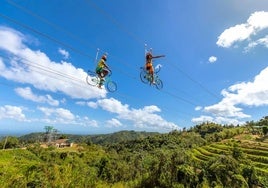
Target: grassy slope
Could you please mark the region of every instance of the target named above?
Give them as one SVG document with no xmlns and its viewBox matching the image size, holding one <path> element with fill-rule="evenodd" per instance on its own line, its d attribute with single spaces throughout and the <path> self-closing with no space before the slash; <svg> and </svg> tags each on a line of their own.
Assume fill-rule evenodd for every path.
<svg viewBox="0 0 268 188">
<path fill-rule="evenodd" d="M 210 159 L 211 159 L 220 155 L 231 155 L 235 144 L 241 151 L 242 151 L 243 155 L 246 159 L 249 159 L 251 163 L 255 168 L 260 173 L 268 175 L 268 144 L 266 141 L 262 142 L 257 141 L 255 136 L 246 134 L 242 134 L 242 135 L 237 136 L 232 139 L 229 139 L 221 141 L 222 142 L 213 143 L 209 145 L 196 148 L 190 151 L 192 154 L 193 159 L 197 162 L 206 162 Z M 243 165 L 248 165 L 246 164 L 240 164 Z"/>
</svg>

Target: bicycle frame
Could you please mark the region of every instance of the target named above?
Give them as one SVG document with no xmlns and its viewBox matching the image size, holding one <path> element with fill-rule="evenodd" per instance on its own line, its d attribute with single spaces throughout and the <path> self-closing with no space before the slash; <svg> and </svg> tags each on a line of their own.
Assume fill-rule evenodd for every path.
<svg viewBox="0 0 268 188">
<path fill-rule="evenodd" d="M 144 67 L 141 67 L 140 78 L 142 82 L 146 84 L 150 83 L 151 86 L 152 81 L 152 77 Z M 161 89 L 163 88 L 163 84 L 158 75 L 157 72 L 161 71 L 159 70 L 156 72 L 154 72 L 154 78 L 155 84 L 153 85 L 155 85 L 157 89 Z"/>
<path fill-rule="evenodd" d="M 102 83 L 109 92 L 113 92 L 117 90 L 117 84 L 113 81 L 111 79 L 112 72 L 110 70 L 108 74 L 105 78 L 105 81 Z M 88 74 L 86 78 L 86 80 L 89 85 L 96 86 L 100 84 L 101 80 L 101 78 L 96 74 L 97 73 L 90 70 L 88 70 Z"/>
</svg>

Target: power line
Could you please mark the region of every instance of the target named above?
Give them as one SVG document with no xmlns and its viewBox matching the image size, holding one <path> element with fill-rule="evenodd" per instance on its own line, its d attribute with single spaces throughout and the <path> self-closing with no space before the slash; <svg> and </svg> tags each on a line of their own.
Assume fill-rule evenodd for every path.
<svg viewBox="0 0 268 188">
<path fill-rule="evenodd" d="M 18 25 L 22 26 L 22 27 L 31 31 L 48 39 L 69 49 L 75 52 L 80 54 L 81 55 L 88 57 L 92 59 L 94 59 L 94 57 L 90 56 L 89 55 L 84 53 L 79 50 L 76 49 L 69 45 L 57 40 L 57 39 L 54 38 L 35 29 L 33 29 L 33 28 L 19 22 L 7 16 L 0 13 L 0 16 Z M 119 68 L 117 67 L 116 69 L 120 72 L 127 75 L 132 78 L 134 77 L 131 76 L 127 73 L 123 71 Z"/>
<path fill-rule="evenodd" d="M 135 35 L 127 29 L 115 19 L 105 11 L 98 6 L 94 3 L 93 4 L 92 0 L 88 0 L 88 2 L 90 2 L 95 9 L 101 13 L 114 24 L 120 29 L 136 41 L 140 44 L 144 44 L 140 38 Z M 201 88 L 212 96 L 218 99 L 219 99 L 219 97 L 204 86 L 199 82 L 194 79 L 188 74 L 183 71 L 175 64 L 171 62 L 174 67 L 176 67 L 177 70 L 182 73 L 193 82 L 200 86 Z"/>
<path fill-rule="evenodd" d="M 61 80 L 62 81 L 70 83 L 69 82 L 69 81 L 61 79 L 58 77 L 54 77 L 53 74 L 61 77 L 66 78 L 78 86 L 82 88 L 84 88 L 81 84 L 82 82 L 86 82 L 85 81 L 67 74 L 64 74 L 60 72 L 54 70 L 48 67 L 43 66 L 39 64 L 34 64 L 29 60 L 25 58 L 19 57 L 15 55 L 14 56 L 25 61 L 27 62 L 20 62 L 31 67 L 37 68 L 36 69 L 35 71 L 39 73 L 44 74 L 44 72 L 50 73 L 52 74 L 45 74 L 48 76 L 53 78 L 57 80 Z M 171 95 L 169 96 L 175 97 L 178 99 L 190 104 L 195 105 L 189 101 L 186 100 L 170 93 L 166 92 L 166 94 Z M 125 94 L 119 94 L 117 91 L 117 95 L 127 99 L 131 98 L 128 96 L 123 95 Z M 12 86 L 9 84 L 0 83 L 2 85 L 7 85 L 10 87 Z M 6 59 L 10 59 L 6 56 L 0 55 Z M 188 115 L 190 114 L 183 112 L 182 112 L 181 113 Z M 166 109 L 167 110 L 165 107 L 162 107 L 162 109 Z M 43 71 L 40 71 L 41 70 Z"/>
<path fill-rule="evenodd" d="M 68 81 L 61 79 L 58 78 L 60 77 L 53 77 L 51 74 L 56 74 L 54 75 L 60 76 L 66 78 L 70 80 L 75 84 L 75 83 L 72 81 L 77 81 L 78 83 L 76 85 L 83 88 L 81 84 L 80 84 L 82 80 L 77 78 L 70 75 L 66 75 L 61 73 L 57 71 L 55 71 L 47 67 L 41 65 L 35 64 L 34 64 L 27 59 L 25 58 L 21 58 L 15 55 L 14 56 L 16 57 L 28 62 L 29 63 L 23 62 L 22 63 L 24 64 L 33 67 L 38 68 L 38 69 L 34 71 L 44 74 L 44 72 L 38 70 L 40 70 L 40 69 L 48 73 L 52 73 L 50 74 L 47 74 L 47 76 L 52 77 L 58 80 L 64 81 L 69 83 Z M 117 92 L 117 96 L 118 95 L 122 97 L 127 99 L 132 98 L 123 94 L 121 94 Z M 0 85 L 4 85 L 10 87 L 14 87 L 10 84 L 8 84 L 0 82 Z M 189 113 L 181 112 L 182 113 L 190 116 Z M 168 110 L 166 109 L 168 108 L 163 107 L 160 108 Z M 185 101 L 191 104 L 191 102 L 184 100 Z M 9 59 L 8 57 L 4 57 L 5 59 Z M 177 96 L 178 99 L 183 100 L 182 98 L 178 98 Z M 167 93 L 170 95 L 173 95 L 171 94 Z M 176 97 L 174 94 L 173 97 L 175 96 Z M 135 100 L 137 100 L 136 97 Z M 3 55 L 2 56 L 3 58 Z M 133 101 L 133 98 L 132 99 Z"/>
<path fill-rule="evenodd" d="M 0 13 L 0 17 L 1 16 L 6 19 L 11 21 L 27 29 L 47 38 L 59 44 L 67 47 L 72 50 L 81 54 L 82 55 L 92 58 L 93 57 L 89 56 L 70 46 L 65 44 L 64 43 L 57 40 L 52 37 L 51 37 L 48 35 L 34 29 L 13 19 Z M 133 79 L 137 79 L 137 77 L 134 77 L 123 71 L 120 72 L 122 72 L 128 76 L 129 77 Z M 178 96 L 177 98 L 179 98 Z M 187 101 L 186 99 L 185 101 Z"/>
<path fill-rule="evenodd" d="M 87 2 L 89 2 L 96 10 L 102 14 L 109 20 L 119 28 L 122 30 L 126 33 L 127 33 L 128 36 L 134 39 L 134 40 L 139 42 L 139 43 L 143 45 L 144 43 L 143 41 L 139 39 L 140 38 L 135 35 L 135 34 L 131 32 L 125 27 L 121 24 L 115 19 L 105 11 L 98 6 L 93 2 L 91 0 L 87 0 Z"/>
<path fill-rule="evenodd" d="M 53 41 L 70 49 L 81 54 L 82 55 L 92 58 L 92 57 L 87 55 L 76 49 L 71 46 L 67 45 L 64 43 L 57 40 L 52 37 L 51 37 L 48 35 L 34 29 L 13 19 L 0 13 L 0 17 L 1 16 L 6 19 L 13 22 L 14 23 L 15 23 L 31 31 L 47 38 Z M 171 92 L 164 92 L 167 94 L 173 97 L 177 97 L 176 98 L 181 100 L 189 104 L 194 105 L 194 103 L 193 103 L 188 100 L 182 98 L 170 93 Z M 126 75 L 129 77 L 134 79 L 138 79 L 135 77 L 133 77 L 128 74 Z M 60 73 L 56 73 L 54 74 L 58 74 Z"/>
<path fill-rule="evenodd" d="M 35 29 L 31 27 L 21 23 L 21 22 L 16 21 L 16 20 L 9 17 L 5 15 L 0 13 L 0 16 L 18 25 L 22 26 L 22 27 L 35 33 L 49 39 L 49 40 L 53 41 L 58 44 L 67 48 L 84 56 L 88 57 L 92 59 L 93 59 L 95 58 L 91 56 L 82 52 L 81 51 L 76 49 L 69 45 L 57 40 L 57 39 L 54 38 Z"/>
<path fill-rule="evenodd" d="M 31 15 L 42 21 L 55 28 L 67 34 L 71 37 L 75 39 L 84 44 L 86 44 L 78 37 L 77 37 L 70 32 L 64 29 L 42 17 L 27 9 L 10 0 L 6 0 L 8 3 Z M 105 14 L 105 16 L 115 24 L 121 28 L 122 28 L 127 32 L 129 36 L 134 38 L 134 40 L 140 39 L 137 37 L 132 33 L 124 27 L 112 17 L 104 11 L 97 6 L 96 4 L 89 0 L 91 5 L 92 5 L 100 12 L 104 14 Z M 177 69 L 181 72 L 185 74 L 190 80 L 194 81 L 189 75 L 185 73 L 176 66 Z M 136 77 L 132 77 L 132 76 L 126 73 L 124 73 L 128 76 L 133 79 L 136 79 Z M 211 92 L 204 87 L 202 88 L 206 90 L 209 92 Z M 123 63 L 124 65 L 129 66 L 129 64 Z M 97 50 L 101 50 L 104 54 L 104 51 L 100 49 Z M 199 83 L 199 84 L 201 87 L 203 86 Z M 142 43 L 141 40 L 140 43 Z M 123 60 L 122 62 L 124 62 Z"/>
<path fill-rule="evenodd" d="M 171 62 L 171 63 L 177 70 L 183 74 L 189 79 L 194 82 L 198 85 L 204 90 L 211 95 L 220 100 L 220 98 L 215 94 L 208 89 L 199 82 L 195 80 L 188 74 L 180 69 L 179 66 L 178 66 L 174 63 Z"/>
<path fill-rule="evenodd" d="M 12 5 L 26 13 L 38 19 L 52 27 L 58 29 L 56 30 L 60 30 L 60 31 L 65 33 L 66 34 L 70 37 L 78 41 L 84 45 L 91 48 L 96 49 L 96 47 L 92 46 L 88 46 L 88 43 L 85 43 L 84 40 L 81 39 L 72 33 L 55 24 L 44 18 L 35 13 L 24 7 L 18 4 L 11 0 L 6 0 L 6 2 L 10 4 L 11 5 Z"/>
<path fill-rule="evenodd" d="M 84 54 L 72 47 L 61 42 L 50 36 L 36 30 L 26 25 L 20 23 L 15 20 L 8 17 L 2 14 L 0 14 L 0 16 L 4 17 L 4 18 L 9 20 L 15 23 L 20 25 L 25 28 L 32 31 L 53 41 L 70 49 L 83 55 L 87 56 L 89 55 Z M 37 65 L 33 64 L 26 59 L 20 57 L 20 58 L 25 60 L 29 62 L 30 63 L 25 63 L 24 61 L 24 64 L 37 68 L 36 72 L 42 73 L 44 73 L 37 70 L 41 70 L 40 69 L 46 72 L 50 73 L 67 78 L 68 79 L 80 82 L 81 80 L 74 77 L 63 74 L 60 72 L 55 71 L 47 67 L 45 67 L 41 65 Z M 190 104 L 194 104 L 190 102 L 189 101 L 176 96 L 177 95 L 173 95 L 170 93 L 166 92 L 167 94 L 177 98 L 186 102 Z M 56 79 L 58 79 L 58 77 L 53 77 Z M 91 56 L 88 57 L 92 58 Z M 51 78 L 51 75 L 47 75 L 50 76 Z M 63 81 L 65 81 L 64 79 Z"/>
<path fill-rule="evenodd" d="M 45 72 L 50 73 L 51 73 L 50 75 L 48 74 L 46 75 L 58 80 L 59 80 L 67 82 L 66 80 L 60 79 L 58 78 L 60 77 L 53 77 L 53 74 L 61 77 L 65 78 L 74 83 L 76 83 L 76 85 L 82 88 L 85 88 L 83 87 L 82 87 L 81 83 L 85 83 L 85 80 L 82 80 L 78 78 L 71 76 L 73 75 L 64 74 L 62 73 L 49 68 L 41 65 L 39 64 L 34 64 L 29 60 L 25 58 L 20 57 L 15 55 L 13 55 L 13 56 L 23 60 L 27 62 L 25 62 L 22 61 L 20 62 L 31 67 L 37 68 L 34 71 L 43 74 Z M 3 58 L 8 59 L 10 59 L 6 56 Z M 2 55 L 1 55 L 2 57 L 4 56 Z M 43 70 L 41 71 L 39 70 Z"/>
<path fill-rule="evenodd" d="M 161 92 L 162 92 L 173 97 L 174 98 L 178 99 L 185 102 L 186 103 L 187 103 L 193 106 L 198 106 L 198 105 L 190 101 L 178 96 L 166 91 L 161 90 Z"/>
<path fill-rule="evenodd" d="M 19 5 L 13 1 L 9 0 L 6 0 L 8 3 L 12 5 L 26 13 L 32 16 L 45 23 L 59 31 L 63 32 L 69 36 L 70 37 L 78 41 L 82 44 L 86 46 L 87 48 L 88 46 L 89 48 L 88 43 L 83 42 L 86 40 L 84 40 L 70 32 L 63 28 L 53 23 L 37 14 L 33 12 L 26 8 Z M 125 61 L 120 61 L 120 63 L 121 63 L 129 67 L 130 67 L 130 65 L 126 63 L 123 62 Z M 105 51 L 99 48 L 98 48 L 102 53 L 106 53 Z M 95 49 L 95 47 L 91 46 L 90 47 Z M 108 55 L 111 56 L 113 57 L 113 55 Z"/>
<path fill-rule="evenodd" d="M 118 95 L 123 98 L 132 100 L 133 101 L 141 101 L 141 99 L 139 98 L 130 97 L 129 95 L 123 94 L 121 91 L 120 93 L 116 92 L 115 95 Z M 172 109 L 173 114 L 174 112 L 175 111 L 181 113 L 190 117 L 192 117 L 192 114 L 187 113 L 183 111 L 177 110 Z M 171 109 L 169 109 L 164 106 L 163 106 L 160 108 L 168 111 Z M 177 98 L 180 100 L 181 100 L 181 98 Z M 177 114 L 176 114 L 177 116 L 179 115 Z"/>
</svg>

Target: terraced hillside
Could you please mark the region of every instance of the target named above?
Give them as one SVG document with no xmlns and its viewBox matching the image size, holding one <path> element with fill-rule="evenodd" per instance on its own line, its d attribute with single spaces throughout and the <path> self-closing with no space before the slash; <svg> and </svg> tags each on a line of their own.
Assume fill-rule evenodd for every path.
<svg viewBox="0 0 268 188">
<path fill-rule="evenodd" d="M 191 153 L 192 159 L 200 165 L 205 164 L 214 159 L 221 156 L 232 156 L 237 159 L 240 163 L 240 165 L 244 165 L 251 166 L 256 170 L 257 174 L 264 177 L 268 177 L 268 141 L 263 141 L 261 142 L 254 139 L 228 139 L 230 140 L 225 140 L 221 142 L 214 143 L 204 146 L 192 149 Z"/>
</svg>

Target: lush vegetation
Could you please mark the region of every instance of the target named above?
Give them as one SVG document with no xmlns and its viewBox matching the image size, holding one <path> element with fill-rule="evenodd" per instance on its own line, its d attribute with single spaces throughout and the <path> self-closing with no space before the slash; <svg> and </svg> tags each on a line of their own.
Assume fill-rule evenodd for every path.
<svg viewBox="0 0 268 188">
<path fill-rule="evenodd" d="M 52 146 L 43 149 L 32 134 L 28 135 L 30 139 L 11 137 L 3 138 L 0 143 L 0 147 L 6 149 L 0 150 L 0 187 L 113 187 L 117 188 L 132 187 L 142 187 L 146 188 L 155 187 L 167 188 L 178 187 L 252 187 L 268 187 L 268 147 L 267 136 L 268 116 L 257 122 L 247 122 L 246 126 L 220 125 L 207 122 L 183 131 L 175 131 L 165 134 L 123 131 L 116 134 L 74 137 L 80 143 L 74 147 L 66 148 L 56 148 Z M 63 138 L 69 138 L 70 135 L 59 135 Z"/>
<path fill-rule="evenodd" d="M 67 138 L 71 140 L 76 143 L 92 143 L 100 145 L 106 145 L 110 143 L 117 143 L 121 142 L 126 141 L 141 139 L 148 137 L 148 136 L 159 135 L 159 133 L 155 132 L 146 132 L 126 131 L 122 131 L 110 134 L 105 134 L 85 135 L 73 135 L 71 134 L 57 135 L 57 138 Z M 46 140 L 47 136 L 47 132 L 41 133 L 43 132 L 39 133 L 33 133 L 22 136 L 18 138 L 21 143 L 33 143 L 40 142 Z M 51 137 L 55 137 L 54 135 Z"/>
</svg>

